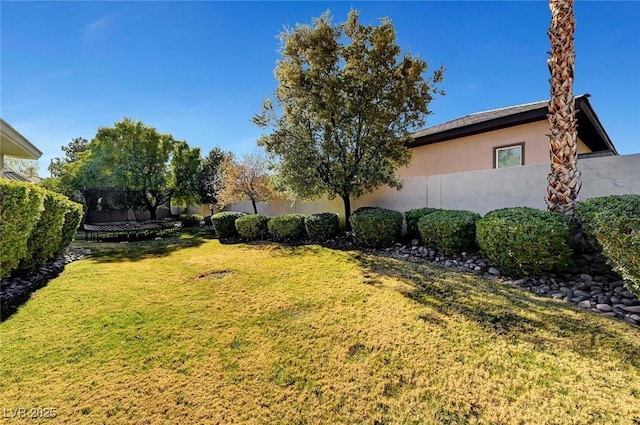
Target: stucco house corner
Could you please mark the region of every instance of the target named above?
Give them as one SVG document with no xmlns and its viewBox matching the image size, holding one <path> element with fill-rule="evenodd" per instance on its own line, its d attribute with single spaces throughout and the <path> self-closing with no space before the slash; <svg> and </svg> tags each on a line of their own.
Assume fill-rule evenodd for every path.
<svg viewBox="0 0 640 425">
<path fill-rule="evenodd" d="M 413 150 L 413 160 L 409 165 L 398 172 L 404 178 L 455 173 L 549 163 L 549 145 L 548 100 L 544 100 L 471 114 L 415 132 L 412 136 L 412 141 L 407 145 Z M 579 159 L 617 155 L 616 149 L 599 120 L 588 99 L 589 95 L 585 94 L 575 97 L 576 113 L 578 124 L 578 149 Z"/>
<path fill-rule="evenodd" d="M 0 117 L 0 178 L 24 181 L 31 181 L 30 177 L 17 172 L 11 171 L 5 169 L 5 157 L 21 159 L 37 160 L 42 156 L 42 152 L 26 138 L 4 120 Z"/>
</svg>

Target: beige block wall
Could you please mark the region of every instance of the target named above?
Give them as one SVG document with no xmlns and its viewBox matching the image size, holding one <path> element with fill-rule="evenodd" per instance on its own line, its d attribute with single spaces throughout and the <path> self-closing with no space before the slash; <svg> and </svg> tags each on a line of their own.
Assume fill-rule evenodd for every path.
<svg viewBox="0 0 640 425">
<path fill-rule="evenodd" d="M 413 148 L 413 159 L 408 166 L 397 171 L 401 178 L 407 178 L 492 169 L 493 163 L 494 147 L 506 146 L 524 143 L 524 165 L 549 163 L 549 128 L 547 120 L 531 123 L 451 140 Z M 591 151 L 582 141 L 578 139 L 578 153 L 586 153 Z"/>
</svg>

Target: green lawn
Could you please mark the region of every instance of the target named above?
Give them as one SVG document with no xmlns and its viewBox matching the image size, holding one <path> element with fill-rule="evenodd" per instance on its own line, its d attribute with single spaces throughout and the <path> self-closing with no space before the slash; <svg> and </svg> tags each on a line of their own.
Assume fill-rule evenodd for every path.
<svg viewBox="0 0 640 425">
<path fill-rule="evenodd" d="M 601 317 L 561 302 L 540 298 L 502 284 L 428 265 L 312 246 L 288 247 L 271 244 L 227 245 L 194 235 L 143 244 L 90 244 L 96 255 L 69 265 L 61 275 L 35 294 L 18 312 L 0 326 L 0 407 L 6 423 L 38 423 L 31 419 L 6 418 L 19 409 L 55 408 L 56 417 L 40 423 L 107 424 L 230 424 L 432 424 L 640 424 L 640 330 L 622 322 Z"/>
</svg>

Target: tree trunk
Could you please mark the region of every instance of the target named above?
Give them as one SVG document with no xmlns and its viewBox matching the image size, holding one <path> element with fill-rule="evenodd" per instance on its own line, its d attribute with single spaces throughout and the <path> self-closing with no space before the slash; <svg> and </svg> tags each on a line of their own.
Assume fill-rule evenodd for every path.
<svg viewBox="0 0 640 425">
<path fill-rule="evenodd" d="M 256 202 L 252 197 L 251 202 L 253 207 L 254 213 L 255 214 L 257 214 L 257 209 Z"/>
<path fill-rule="evenodd" d="M 550 150 L 551 168 L 549 173 L 546 200 L 549 211 L 560 212 L 572 218 L 580 187 L 580 173 L 577 169 L 577 128 L 575 116 L 575 102 L 573 94 L 573 88 L 575 53 L 574 45 L 575 19 L 573 9 L 573 0 L 550 0 L 550 6 L 552 18 L 548 34 L 551 42 L 551 56 L 548 62 L 551 75 L 550 81 L 551 93 L 548 117 L 550 125 Z"/>
<path fill-rule="evenodd" d="M 148 211 L 149 211 L 151 220 L 156 220 L 157 215 L 156 212 L 158 206 L 158 202 L 153 202 L 149 199 L 152 197 L 156 200 L 156 198 L 152 192 L 147 189 L 142 189 L 142 199 L 145 206 Z"/>
<path fill-rule="evenodd" d="M 351 196 L 347 195 L 345 196 L 341 196 L 342 199 L 344 204 L 345 220 L 345 227 L 346 231 L 350 231 L 352 230 L 350 221 L 351 209 L 350 201 L 350 197 Z"/>
</svg>

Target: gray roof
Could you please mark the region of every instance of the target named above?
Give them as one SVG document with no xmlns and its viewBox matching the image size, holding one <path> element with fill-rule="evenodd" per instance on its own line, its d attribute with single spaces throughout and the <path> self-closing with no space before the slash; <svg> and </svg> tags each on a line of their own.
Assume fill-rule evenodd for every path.
<svg viewBox="0 0 640 425">
<path fill-rule="evenodd" d="M 3 177 L 10 180 L 28 182 L 32 182 L 36 183 L 41 181 L 42 179 L 40 177 L 36 176 L 31 176 L 31 177 L 25 174 L 19 172 L 13 171 L 4 171 L 4 177 L 0 173 L 0 177 Z"/>
<path fill-rule="evenodd" d="M 28 178 L 20 173 L 12 171 L 4 171 L 4 177 L 7 179 L 11 180 L 28 182 L 29 180 Z"/>
<path fill-rule="evenodd" d="M 454 129 L 494 120 L 521 113 L 548 107 L 549 100 L 547 100 L 528 103 L 495 109 L 474 113 L 424 129 L 418 131 L 412 134 L 412 138 L 417 138 Z"/>
<path fill-rule="evenodd" d="M 471 114 L 415 132 L 411 136 L 411 141 L 406 145 L 410 147 L 416 147 L 434 143 L 442 142 L 481 133 L 543 120 L 547 120 L 549 100 L 542 100 L 513 106 L 489 110 Z M 578 121 L 578 135 L 593 152 L 609 151 L 617 155 L 617 151 L 595 113 L 588 100 L 589 94 L 584 94 L 575 97 L 576 117 Z"/>
</svg>

